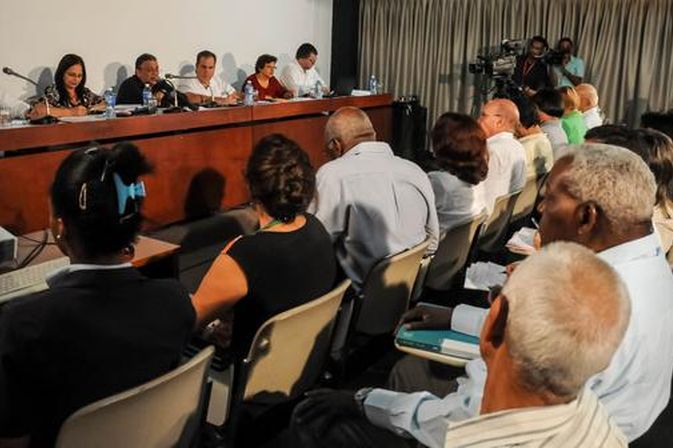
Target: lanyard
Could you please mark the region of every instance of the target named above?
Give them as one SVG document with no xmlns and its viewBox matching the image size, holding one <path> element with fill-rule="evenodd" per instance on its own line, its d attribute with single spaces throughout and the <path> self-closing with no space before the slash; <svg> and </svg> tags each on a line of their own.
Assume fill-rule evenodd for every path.
<svg viewBox="0 0 673 448">
<path fill-rule="evenodd" d="M 282 224 L 282 221 L 281 221 L 277 219 L 274 219 L 268 223 L 259 229 L 258 229 L 256 233 L 261 232 L 268 229 L 276 226 Z"/>
<path fill-rule="evenodd" d="M 537 60 L 536 60 L 529 64 L 529 62 L 527 58 L 526 61 L 524 63 L 523 69 L 523 73 L 524 79 L 528 75 L 537 62 Z"/>
</svg>

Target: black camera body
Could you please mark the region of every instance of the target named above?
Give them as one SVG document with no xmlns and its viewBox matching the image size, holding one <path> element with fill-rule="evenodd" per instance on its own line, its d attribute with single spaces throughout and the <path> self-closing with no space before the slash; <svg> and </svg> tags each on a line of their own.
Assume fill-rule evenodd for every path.
<svg viewBox="0 0 673 448">
<path fill-rule="evenodd" d="M 551 49 L 545 53 L 542 59 L 546 64 L 558 66 L 562 65 L 565 54 L 557 49 Z"/>
</svg>

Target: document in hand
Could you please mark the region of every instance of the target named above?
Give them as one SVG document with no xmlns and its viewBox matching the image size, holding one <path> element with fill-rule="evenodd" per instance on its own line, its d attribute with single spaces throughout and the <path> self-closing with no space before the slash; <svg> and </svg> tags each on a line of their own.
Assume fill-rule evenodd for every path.
<svg viewBox="0 0 673 448">
<path fill-rule="evenodd" d="M 479 345 L 479 338 L 462 333 L 450 330 L 407 330 L 401 327 L 396 336 L 396 344 L 426 351 L 441 353 L 447 355 L 465 359 L 473 359 L 480 356 Z"/>
</svg>

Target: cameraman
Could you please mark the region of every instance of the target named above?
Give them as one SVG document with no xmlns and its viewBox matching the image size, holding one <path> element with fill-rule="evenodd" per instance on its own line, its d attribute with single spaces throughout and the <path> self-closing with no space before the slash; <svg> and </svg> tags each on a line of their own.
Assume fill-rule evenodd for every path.
<svg viewBox="0 0 673 448">
<path fill-rule="evenodd" d="M 553 86 L 550 74 L 550 68 L 543 59 L 548 47 L 546 39 L 541 36 L 535 36 L 530 39 L 527 54 L 517 57 L 517 63 L 512 77 L 513 81 L 519 85 L 528 96 L 532 96 L 540 89 L 545 88 L 549 88 Z"/>
<path fill-rule="evenodd" d="M 553 65 L 552 75 L 554 84 L 557 88 L 566 86 L 570 87 L 574 87 L 582 83 L 585 69 L 584 65 L 584 61 L 580 58 L 573 55 L 574 51 L 574 45 L 572 40 L 568 37 L 562 37 L 557 44 L 557 51 L 562 54 L 561 65 Z"/>
</svg>

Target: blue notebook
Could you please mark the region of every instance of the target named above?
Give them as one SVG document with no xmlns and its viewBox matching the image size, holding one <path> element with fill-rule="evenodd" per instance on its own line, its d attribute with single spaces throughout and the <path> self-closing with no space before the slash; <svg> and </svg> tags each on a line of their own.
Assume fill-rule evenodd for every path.
<svg viewBox="0 0 673 448">
<path fill-rule="evenodd" d="M 480 356 L 479 345 L 479 338 L 462 333 L 450 330 L 407 330 L 401 327 L 396 336 L 396 342 L 400 345 L 406 346 L 417 349 L 440 353 L 466 359 L 473 359 Z"/>
</svg>

